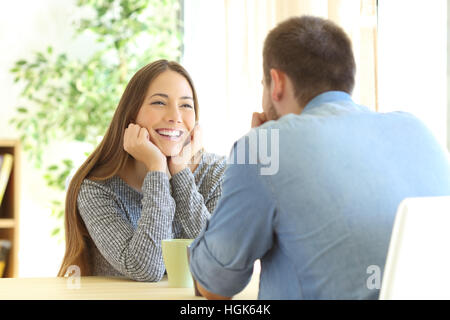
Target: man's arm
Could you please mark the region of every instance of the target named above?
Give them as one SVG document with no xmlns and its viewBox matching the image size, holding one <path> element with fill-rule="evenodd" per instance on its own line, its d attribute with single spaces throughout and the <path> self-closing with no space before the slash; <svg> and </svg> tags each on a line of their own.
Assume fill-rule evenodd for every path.
<svg viewBox="0 0 450 320">
<path fill-rule="evenodd" d="M 252 276 L 254 261 L 262 257 L 272 246 L 276 205 L 271 189 L 261 175 L 260 166 L 256 164 L 229 164 L 225 172 L 222 195 L 213 214 L 207 224 L 201 235 L 192 243 L 190 253 L 190 265 L 192 274 L 196 280 L 200 292 L 207 298 L 229 298 L 244 289 Z"/>
<path fill-rule="evenodd" d="M 196 285 L 198 290 L 201 294 L 204 297 L 209 300 L 230 300 L 233 298 L 231 297 L 227 297 L 223 296 L 210 292 L 204 288 L 198 283 Z"/>
</svg>

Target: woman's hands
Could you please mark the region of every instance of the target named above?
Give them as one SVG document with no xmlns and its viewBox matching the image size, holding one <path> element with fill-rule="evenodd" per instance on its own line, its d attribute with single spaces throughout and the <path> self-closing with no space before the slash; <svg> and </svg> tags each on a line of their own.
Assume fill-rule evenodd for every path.
<svg viewBox="0 0 450 320">
<path fill-rule="evenodd" d="M 166 156 L 162 153 L 158 147 L 151 142 L 149 138 L 149 134 L 146 128 L 143 128 L 136 124 L 130 123 L 128 127 L 125 129 L 124 138 L 124 149 L 132 156 L 137 160 L 143 163 L 146 167 L 148 171 L 160 171 L 165 173 L 167 168 L 167 163 Z"/>
<path fill-rule="evenodd" d="M 167 161 L 169 170 L 172 176 L 181 171 L 187 167 L 189 167 L 192 172 L 194 172 L 198 165 L 201 157 L 202 145 L 202 137 L 200 125 L 196 124 L 184 146 L 179 155 L 170 157 L 169 156 Z"/>
<path fill-rule="evenodd" d="M 172 176 L 186 168 L 188 166 L 193 173 L 198 165 L 201 157 L 202 143 L 201 130 L 198 124 L 196 124 L 179 155 L 170 157 L 166 157 L 157 146 L 152 143 L 149 138 L 149 134 L 146 128 L 141 127 L 136 124 L 130 123 L 124 134 L 124 150 L 128 152 L 135 159 L 143 163 L 146 167 L 148 171 L 158 171 L 166 173 L 168 168 Z"/>
</svg>

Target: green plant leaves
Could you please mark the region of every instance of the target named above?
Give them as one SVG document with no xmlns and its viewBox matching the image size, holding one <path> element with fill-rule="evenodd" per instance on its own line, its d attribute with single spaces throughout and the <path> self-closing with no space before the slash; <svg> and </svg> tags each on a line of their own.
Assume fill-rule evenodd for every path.
<svg viewBox="0 0 450 320">
<path fill-rule="evenodd" d="M 36 52 L 30 60 L 19 59 L 9 71 L 14 75 L 14 81 L 22 85 L 21 96 L 24 103 L 16 108 L 16 114 L 10 121 L 19 132 L 24 152 L 37 169 L 43 168 L 43 175 L 48 187 L 60 192 L 62 196 L 51 203 L 52 213 L 60 225 L 52 231 L 52 235 L 60 237 L 62 226 L 61 222 L 64 212 L 64 201 L 65 185 L 67 178 L 74 167 L 74 159 L 59 159 L 59 163 L 43 164 L 43 156 L 52 141 L 78 141 L 90 145 L 90 150 L 94 150 L 99 138 L 105 134 L 127 82 L 137 70 L 154 60 L 162 58 L 179 61 L 181 56 L 181 38 L 179 15 L 179 0 L 78 0 L 77 4 L 80 9 L 88 9 L 94 13 L 89 19 L 83 18 L 76 22 L 75 37 L 87 32 L 94 34 L 97 41 L 102 43 L 101 49 L 85 48 L 92 51 L 90 57 L 84 60 L 74 59 L 64 52 L 56 53 L 50 44 L 41 52 Z"/>
</svg>

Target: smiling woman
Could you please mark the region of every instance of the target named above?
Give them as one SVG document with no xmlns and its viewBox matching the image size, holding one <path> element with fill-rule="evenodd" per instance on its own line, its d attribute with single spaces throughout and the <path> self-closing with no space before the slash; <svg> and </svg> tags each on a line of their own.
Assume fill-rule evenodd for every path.
<svg viewBox="0 0 450 320">
<path fill-rule="evenodd" d="M 195 124 L 196 118 L 196 113 L 191 86 L 184 76 L 174 71 L 169 70 L 162 73 L 151 83 L 143 105 L 138 114 L 135 123 L 148 129 L 151 141 L 167 156 L 171 156 L 179 154 L 183 146 L 180 142 L 189 138 Z"/>
<path fill-rule="evenodd" d="M 144 67 L 135 74 L 126 87 L 112 121 L 101 143 L 75 174 L 68 188 L 65 213 L 66 251 L 58 276 L 64 276 L 71 265 L 79 266 L 82 276 L 92 275 L 125 277 L 140 281 L 160 281 L 165 271 L 161 249 L 161 240 L 169 238 L 196 238 L 214 209 L 221 194 L 221 186 L 226 158 L 203 152 L 198 122 L 198 106 L 197 97 L 191 78 L 182 66 L 175 62 L 159 60 Z"/>
</svg>

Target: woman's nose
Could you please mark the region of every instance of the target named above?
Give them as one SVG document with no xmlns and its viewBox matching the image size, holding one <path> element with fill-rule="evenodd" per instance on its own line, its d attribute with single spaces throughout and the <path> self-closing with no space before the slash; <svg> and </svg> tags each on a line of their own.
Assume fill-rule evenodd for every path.
<svg viewBox="0 0 450 320">
<path fill-rule="evenodd" d="M 177 106 L 175 105 L 171 105 L 167 110 L 167 111 L 165 115 L 165 120 L 169 122 L 173 122 L 180 123 L 182 122 L 182 117 L 180 112 Z"/>
</svg>

